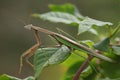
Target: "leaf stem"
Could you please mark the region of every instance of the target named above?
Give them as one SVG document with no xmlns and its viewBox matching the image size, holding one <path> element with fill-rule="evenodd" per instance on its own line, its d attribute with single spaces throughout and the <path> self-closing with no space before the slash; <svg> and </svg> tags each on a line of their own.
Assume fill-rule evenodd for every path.
<svg viewBox="0 0 120 80">
<path fill-rule="evenodd" d="M 113 32 L 111 36 L 110 34 L 110 38 L 112 38 L 115 34 L 116 36 L 117 31 L 118 33 L 120 28 L 120 22 Z"/>
<path fill-rule="evenodd" d="M 88 60 L 90 60 L 94 57 L 91 55 L 89 55 L 88 58 L 80 67 L 73 78 L 73 80 L 78 80 L 80 75 L 82 72 L 87 66 L 89 62 Z"/>
</svg>

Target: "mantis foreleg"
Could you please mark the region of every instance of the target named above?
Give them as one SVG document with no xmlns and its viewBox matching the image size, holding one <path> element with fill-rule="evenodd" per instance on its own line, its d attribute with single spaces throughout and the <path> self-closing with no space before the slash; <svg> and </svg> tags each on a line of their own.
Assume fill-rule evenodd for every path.
<svg viewBox="0 0 120 80">
<path fill-rule="evenodd" d="M 35 36 L 37 43 L 26 51 L 20 56 L 20 68 L 19 73 L 20 73 L 23 65 L 23 61 L 22 63 L 24 56 L 25 58 L 27 63 L 32 66 L 32 65 L 29 61 L 28 59 L 32 56 L 39 47 L 41 44 L 40 38 L 37 30 L 34 30 Z"/>
</svg>

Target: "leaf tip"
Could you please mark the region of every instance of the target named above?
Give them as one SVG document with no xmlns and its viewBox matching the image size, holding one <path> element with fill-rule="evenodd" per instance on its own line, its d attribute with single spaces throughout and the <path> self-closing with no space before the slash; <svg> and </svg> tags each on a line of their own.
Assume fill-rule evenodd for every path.
<svg viewBox="0 0 120 80">
<path fill-rule="evenodd" d="M 39 14 L 35 13 L 30 15 L 33 17 L 39 17 Z"/>
</svg>

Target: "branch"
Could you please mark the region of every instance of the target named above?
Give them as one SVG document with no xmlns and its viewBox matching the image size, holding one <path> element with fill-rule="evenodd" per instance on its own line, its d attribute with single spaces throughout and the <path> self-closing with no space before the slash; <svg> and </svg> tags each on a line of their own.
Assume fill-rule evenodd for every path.
<svg viewBox="0 0 120 80">
<path fill-rule="evenodd" d="M 73 78 L 73 80 L 78 80 L 80 75 L 82 72 L 87 66 L 90 60 L 92 60 L 93 56 L 91 55 L 89 55 L 87 60 L 80 66 L 79 70 L 78 70 Z M 89 61 L 88 62 L 88 60 L 89 60 Z"/>
</svg>

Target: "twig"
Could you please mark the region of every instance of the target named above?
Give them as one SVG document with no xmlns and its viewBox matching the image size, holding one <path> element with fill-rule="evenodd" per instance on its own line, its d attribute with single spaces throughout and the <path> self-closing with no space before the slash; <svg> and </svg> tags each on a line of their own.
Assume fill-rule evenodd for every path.
<svg viewBox="0 0 120 80">
<path fill-rule="evenodd" d="M 92 60 L 93 56 L 91 55 L 89 55 L 87 60 L 80 66 L 79 70 L 78 70 L 73 78 L 73 80 L 78 80 L 80 75 L 82 72 L 87 66 L 89 62 L 87 61 L 90 60 L 88 61 Z"/>
</svg>

